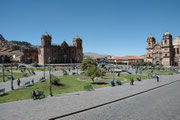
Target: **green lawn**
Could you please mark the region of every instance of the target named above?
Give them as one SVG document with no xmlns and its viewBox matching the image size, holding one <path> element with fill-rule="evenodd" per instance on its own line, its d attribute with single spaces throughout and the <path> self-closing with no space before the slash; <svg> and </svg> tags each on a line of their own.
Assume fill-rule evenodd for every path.
<svg viewBox="0 0 180 120">
<path fill-rule="evenodd" d="M 77 76 L 66 76 L 60 77 L 61 79 L 61 86 L 54 86 L 53 84 L 52 89 L 53 95 L 69 93 L 73 92 L 80 91 L 84 90 L 84 86 L 88 85 L 92 85 L 94 89 L 95 88 L 104 87 L 109 86 L 109 84 L 93 84 L 90 82 L 84 81 L 80 81 L 76 79 L 79 77 L 83 77 L 79 75 L 75 75 Z M 17 89 L 9 92 L 5 95 L 0 97 L 0 103 L 8 102 L 13 101 L 21 100 L 26 99 L 30 99 L 30 94 L 33 90 L 37 90 L 37 89 L 44 92 L 47 97 L 49 94 L 49 82 L 48 80 L 44 81 L 46 82 L 36 83 L 32 86 L 24 88 Z M 124 74 L 120 76 L 127 79 L 129 80 L 127 81 L 128 83 L 130 78 L 132 78 L 136 80 L 137 76 L 133 75 Z M 144 76 L 141 76 L 142 79 L 146 79 L 148 77 Z M 111 76 L 110 74 L 109 76 Z M 138 76 L 139 78 L 139 75 Z"/>
<path fill-rule="evenodd" d="M 170 70 L 166 71 L 155 70 L 154 69 L 152 73 L 150 72 L 152 71 L 149 71 L 145 70 L 147 71 L 143 70 L 142 73 L 142 74 L 146 74 L 150 73 L 153 74 L 159 73 L 161 75 L 169 75 L 169 73 L 173 72 L 175 75 L 176 71 L 168 71 Z"/>
<path fill-rule="evenodd" d="M 16 79 L 25 77 L 23 75 L 23 73 L 17 72 L 13 72 L 13 77 Z M 8 72 L 5 72 L 5 81 L 6 81 L 10 80 L 8 78 L 8 76 L 12 74 Z M 2 72 L 0 72 L 0 82 L 2 82 L 3 81 Z M 28 73 L 27 75 L 29 76 L 33 76 L 32 75 Z"/>
</svg>

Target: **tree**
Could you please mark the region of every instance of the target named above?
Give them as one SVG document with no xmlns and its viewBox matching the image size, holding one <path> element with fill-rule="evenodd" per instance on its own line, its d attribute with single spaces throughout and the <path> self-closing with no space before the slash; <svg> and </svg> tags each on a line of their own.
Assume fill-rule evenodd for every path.
<svg viewBox="0 0 180 120">
<path fill-rule="evenodd" d="M 101 71 L 97 66 L 93 65 L 91 66 L 89 66 L 86 70 L 85 75 L 91 78 L 91 79 L 94 84 L 94 78 L 97 77 L 102 76 L 103 75 Z"/>
<path fill-rule="evenodd" d="M 91 58 L 86 58 L 88 59 L 84 59 L 82 62 L 80 66 L 81 70 L 86 71 L 88 67 L 95 66 L 97 67 L 97 65 L 96 61 Z"/>
<path fill-rule="evenodd" d="M 104 75 L 103 74 L 101 70 L 97 67 L 97 65 L 96 61 L 91 58 L 86 58 L 88 59 L 84 59 L 81 64 L 81 67 L 80 65 L 81 70 L 85 71 L 85 75 L 91 78 L 92 82 L 94 82 L 94 78 L 97 77 Z"/>
</svg>

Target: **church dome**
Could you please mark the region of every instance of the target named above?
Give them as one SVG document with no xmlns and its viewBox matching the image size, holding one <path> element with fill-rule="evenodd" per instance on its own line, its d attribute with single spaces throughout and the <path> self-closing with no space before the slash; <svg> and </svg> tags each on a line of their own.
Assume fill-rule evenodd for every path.
<svg viewBox="0 0 180 120">
<path fill-rule="evenodd" d="M 167 30 L 164 35 L 170 35 L 170 34 Z"/>
<path fill-rule="evenodd" d="M 154 38 L 154 37 L 151 33 L 148 38 Z"/>
<path fill-rule="evenodd" d="M 43 37 L 41 38 L 45 38 L 50 37 L 51 39 L 51 34 L 50 36 L 47 32 L 41 36 Z"/>
<path fill-rule="evenodd" d="M 78 36 L 77 36 L 72 40 L 75 41 L 82 41 L 82 39 Z"/>
<path fill-rule="evenodd" d="M 175 40 L 173 41 L 173 45 L 180 45 L 180 36 L 177 36 Z"/>
<path fill-rule="evenodd" d="M 43 35 L 48 36 L 49 36 L 49 34 L 47 32 Z"/>
</svg>

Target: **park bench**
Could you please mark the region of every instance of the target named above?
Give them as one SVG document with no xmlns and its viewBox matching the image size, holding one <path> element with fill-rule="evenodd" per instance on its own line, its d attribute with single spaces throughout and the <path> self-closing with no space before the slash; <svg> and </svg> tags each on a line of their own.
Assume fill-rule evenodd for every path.
<svg viewBox="0 0 180 120">
<path fill-rule="evenodd" d="M 76 75 L 78 73 L 74 72 L 73 71 L 72 75 Z"/>
<path fill-rule="evenodd" d="M 91 91 L 95 89 L 91 86 L 93 85 L 86 85 L 85 87 L 84 85 L 84 90 L 89 91 Z"/>
<path fill-rule="evenodd" d="M 28 77 L 27 73 L 24 73 L 23 75 L 24 77 Z"/>
<path fill-rule="evenodd" d="M 67 72 L 63 72 L 63 75 L 68 75 L 68 73 Z"/>
<path fill-rule="evenodd" d="M 33 71 L 31 71 L 33 75 L 35 75 L 37 74 Z"/>
<path fill-rule="evenodd" d="M 170 71 L 169 75 L 173 75 L 172 71 L 171 73 Z"/>
<path fill-rule="evenodd" d="M 45 82 L 46 79 L 42 78 L 41 79 L 40 77 L 39 82 Z"/>
<path fill-rule="evenodd" d="M 157 75 L 153 75 L 150 77 L 154 78 L 157 78 Z"/>
<path fill-rule="evenodd" d="M 9 72 L 11 71 L 7 70 L 5 71 Z"/>
<path fill-rule="evenodd" d="M 3 89 L 0 89 L 0 95 L 4 95 L 5 93 L 5 88 L 1 88 Z"/>
<path fill-rule="evenodd" d="M 40 99 L 41 98 L 45 98 L 45 95 L 43 91 L 39 91 L 38 94 L 39 95 L 33 96 L 32 91 L 31 94 L 31 98 L 35 100 L 35 98 Z"/>
<path fill-rule="evenodd" d="M 27 87 L 31 86 L 31 85 L 30 81 L 26 82 L 25 82 L 23 86 L 23 87 Z"/>
<path fill-rule="evenodd" d="M 13 79 L 14 81 L 14 77 L 12 75 L 8 76 L 9 81 L 10 80 Z"/>
</svg>

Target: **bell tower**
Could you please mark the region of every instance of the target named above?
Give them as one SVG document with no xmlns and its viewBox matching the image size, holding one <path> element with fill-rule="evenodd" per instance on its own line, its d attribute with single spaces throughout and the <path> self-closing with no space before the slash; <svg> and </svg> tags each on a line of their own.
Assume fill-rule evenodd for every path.
<svg viewBox="0 0 180 120">
<path fill-rule="evenodd" d="M 147 49 L 146 47 L 147 53 L 146 51 L 147 55 L 146 58 L 147 56 L 147 61 L 153 63 L 153 57 L 152 59 L 153 55 L 153 48 L 156 43 L 155 39 L 156 38 L 152 36 L 152 34 L 150 34 L 150 35 L 147 39 Z"/>
<path fill-rule="evenodd" d="M 43 47 L 47 46 L 51 46 L 51 43 L 52 39 L 51 35 L 50 35 L 46 32 L 43 36 L 42 34 L 41 41 L 41 46 Z"/>
<path fill-rule="evenodd" d="M 168 66 L 173 65 L 174 56 L 173 55 L 173 49 L 172 40 L 172 36 L 167 30 L 163 36 L 162 41 L 163 58 L 163 65 L 164 65 Z"/>
<path fill-rule="evenodd" d="M 152 35 L 151 33 L 150 35 L 147 39 L 147 48 L 152 49 L 150 48 L 154 48 L 153 47 L 156 43 L 155 39 Z"/>
<path fill-rule="evenodd" d="M 78 36 L 76 36 L 73 40 L 73 46 L 75 47 L 82 48 L 82 39 Z"/>
</svg>

